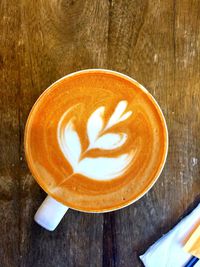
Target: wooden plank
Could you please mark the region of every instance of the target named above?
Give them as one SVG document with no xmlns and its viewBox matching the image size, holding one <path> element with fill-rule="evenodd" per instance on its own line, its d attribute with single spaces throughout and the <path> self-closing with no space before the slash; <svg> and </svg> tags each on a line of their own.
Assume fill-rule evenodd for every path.
<svg viewBox="0 0 200 267">
<path fill-rule="evenodd" d="M 105 223 L 112 240 L 105 241 L 108 247 L 109 264 L 104 266 L 141 266 L 137 256 L 142 253 L 155 241 L 175 224 L 178 219 L 199 194 L 200 187 L 199 168 L 198 158 L 200 154 L 199 132 L 200 122 L 199 104 L 200 98 L 199 82 L 200 72 L 200 48 L 199 44 L 200 38 L 199 32 L 200 26 L 200 20 L 198 15 L 200 11 L 200 5 L 199 1 L 147 1 L 114 1 L 110 13 L 111 14 L 109 46 L 110 59 L 109 63 L 110 67 L 128 74 L 146 86 L 158 101 L 166 117 L 169 130 L 169 154 L 165 168 L 159 180 L 150 192 L 138 202 L 122 210 L 105 216 L 110 222 Z"/>
<path fill-rule="evenodd" d="M 19 12 L 17 1 L 1 1 L 0 8 L 0 33 L 1 31 L 0 40 L 0 110 L 0 223 L 0 266 L 18 266 L 19 256 L 19 214 L 20 210 L 19 203 L 19 178 L 18 174 L 19 170 L 19 142 L 20 138 L 19 129 L 19 115 L 18 104 L 19 100 L 18 96 L 19 85 L 18 57 L 17 52 L 16 36 L 19 34 Z"/>
<path fill-rule="evenodd" d="M 77 70 L 105 66 L 107 58 L 107 36 L 108 14 L 108 1 L 39 1 L 21 1 L 21 35 L 19 40 L 20 46 L 20 73 L 21 81 L 20 94 L 21 98 L 20 107 L 20 130 L 22 139 L 25 124 L 29 111 L 36 99 L 52 82 L 69 73 Z M 103 215 L 86 214 L 70 210 L 65 217 L 56 231 L 52 233 L 46 231 L 33 222 L 33 216 L 45 196 L 30 174 L 24 159 L 23 148 L 23 144 L 21 143 L 20 151 L 22 157 L 20 173 L 21 177 L 21 233 L 20 237 L 21 249 L 21 257 L 20 266 L 49 266 L 53 267 L 76 266 L 101 266 L 101 262 L 103 230 Z"/>
</svg>

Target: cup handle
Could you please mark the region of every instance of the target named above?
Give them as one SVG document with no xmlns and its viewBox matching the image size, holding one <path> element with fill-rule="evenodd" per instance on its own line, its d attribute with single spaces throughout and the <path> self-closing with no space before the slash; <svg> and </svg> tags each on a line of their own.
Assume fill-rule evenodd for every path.
<svg viewBox="0 0 200 267">
<path fill-rule="evenodd" d="M 47 196 L 37 211 L 34 217 L 35 222 L 36 222 L 47 230 L 52 231 L 56 228 L 67 211 L 68 209 L 68 207 L 57 201 L 53 198 L 51 196 Z"/>
</svg>

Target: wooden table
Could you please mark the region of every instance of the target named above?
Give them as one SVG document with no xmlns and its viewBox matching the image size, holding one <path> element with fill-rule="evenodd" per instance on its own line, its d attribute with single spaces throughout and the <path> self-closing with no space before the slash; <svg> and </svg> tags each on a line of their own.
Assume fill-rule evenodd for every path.
<svg viewBox="0 0 200 267">
<path fill-rule="evenodd" d="M 200 199 L 200 72 L 200 0 L 148 0 L 84 0 L 80 1 L 66 0 L 1 0 L 0 5 L 0 133 L 0 266 L 5 267 L 101 267 L 138 267 L 142 265 L 137 257 L 178 221 L 184 212 L 195 206 Z M 160 104 L 167 120 L 170 142 L 167 162 L 160 178 L 151 191 L 138 202 L 122 210 L 105 214 L 86 214 L 71 210 L 67 214 L 55 232 L 47 232 L 33 222 L 33 215 L 46 195 L 33 179 L 29 171 L 24 157 L 23 136 L 26 119 L 33 104 L 40 94 L 54 81 L 71 72 L 88 68 L 106 68 L 116 70 L 129 75 L 147 87 Z"/>
</svg>

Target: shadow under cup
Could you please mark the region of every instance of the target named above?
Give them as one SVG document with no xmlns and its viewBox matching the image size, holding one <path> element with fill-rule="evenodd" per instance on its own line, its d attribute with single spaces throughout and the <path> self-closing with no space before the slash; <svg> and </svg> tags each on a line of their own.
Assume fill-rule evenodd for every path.
<svg viewBox="0 0 200 267">
<path fill-rule="evenodd" d="M 72 73 L 53 83 L 37 100 L 30 113 L 26 124 L 24 144 L 27 163 L 35 179 L 48 195 L 63 206 L 86 212 L 104 212 L 119 209 L 128 205 L 139 199 L 153 186 L 160 174 L 166 161 L 168 146 L 168 135 L 166 123 L 160 107 L 148 91 L 132 78 L 114 71 L 99 69 L 91 69 Z M 112 164 L 113 158 L 118 159 L 115 170 Z M 94 167 L 99 168 L 91 178 Z M 102 170 L 106 166 L 107 170 L 110 165 L 110 172 Z M 78 148 L 77 140 L 82 145 Z M 97 165 L 97 159 L 101 159 Z M 130 162 L 125 164 L 125 160 Z M 101 127 L 97 126 L 99 122 Z"/>
</svg>

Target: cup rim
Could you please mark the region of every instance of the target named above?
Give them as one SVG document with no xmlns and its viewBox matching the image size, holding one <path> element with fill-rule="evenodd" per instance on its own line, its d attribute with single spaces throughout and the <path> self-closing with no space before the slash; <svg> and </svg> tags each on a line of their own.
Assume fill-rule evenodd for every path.
<svg viewBox="0 0 200 267">
<path fill-rule="evenodd" d="M 113 70 L 101 68 L 93 68 L 91 69 L 86 69 L 73 72 L 66 75 L 57 80 L 51 84 L 42 92 L 33 105 L 29 113 L 26 123 L 24 133 L 24 146 L 26 161 L 30 171 L 36 181 L 43 190 L 50 196 L 62 204 L 66 206 L 62 201 L 59 197 L 52 195 L 50 191 L 43 186 L 41 180 L 37 179 L 32 166 L 29 159 L 28 153 L 26 147 L 27 137 L 27 133 L 30 119 L 34 109 L 37 105 L 41 98 L 56 84 L 67 78 L 78 74 L 87 73 L 99 72 L 111 74 L 116 75 L 125 79 L 129 81 L 135 85 L 143 91 L 151 100 L 156 107 L 163 122 L 164 129 L 166 138 L 165 143 L 165 149 L 162 161 L 155 176 L 145 189 L 143 189 L 139 195 L 135 198 L 129 202 L 119 206 L 112 208 L 105 209 L 94 211 L 78 209 L 71 206 L 67 206 L 71 209 L 82 212 L 87 213 L 105 213 L 114 211 L 122 209 L 134 203 L 140 199 L 151 190 L 151 189 L 157 181 L 161 174 L 165 165 L 168 153 L 169 145 L 169 137 L 168 130 L 165 117 L 157 101 L 147 89 L 142 85 L 134 79 L 127 75 Z"/>
</svg>

